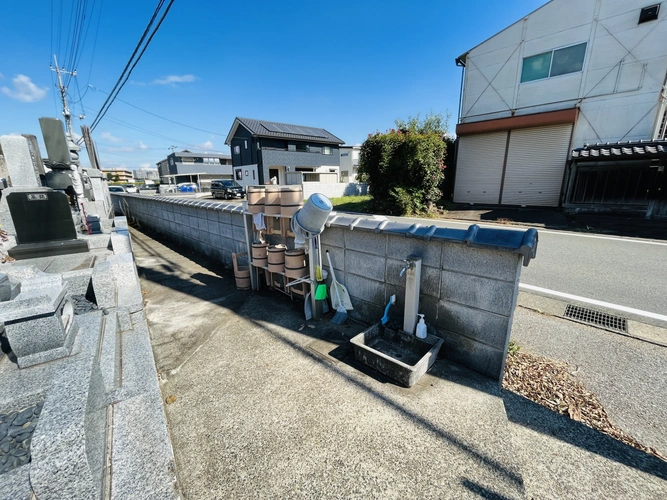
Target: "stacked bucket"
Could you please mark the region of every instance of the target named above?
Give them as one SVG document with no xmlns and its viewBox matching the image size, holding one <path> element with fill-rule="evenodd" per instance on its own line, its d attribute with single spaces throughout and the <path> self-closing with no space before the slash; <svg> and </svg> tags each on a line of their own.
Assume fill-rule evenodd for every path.
<svg viewBox="0 0 667 500">
<path fill-rule="evenodd" d="M 247 188 L 248 198 L 248 211 L 253 214 L 262 213 L 271 216 L 276 216 L 291 217 L 303 206 L 303 189 L 301 185 L 292 185 L 286 186 L 268 185 L 266 186 L 250 186 Z"/>
</svg>

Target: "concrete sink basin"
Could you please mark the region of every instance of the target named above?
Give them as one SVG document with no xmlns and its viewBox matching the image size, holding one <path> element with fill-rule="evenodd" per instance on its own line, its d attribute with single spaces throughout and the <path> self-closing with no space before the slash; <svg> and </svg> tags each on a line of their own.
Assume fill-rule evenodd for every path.
<svg viewBox="0 0 667 500">
<path fill-rule="evenodd" d="M 412 387 L 430 368 L 437 358 L 443 339 L 429 334 L 425 339 L 420 339 L 413 335 L 387 328 L 377 323 L 351 339 L 354 349 L 355 359 L 393 379 L 403 386 Z"/>
</svg>

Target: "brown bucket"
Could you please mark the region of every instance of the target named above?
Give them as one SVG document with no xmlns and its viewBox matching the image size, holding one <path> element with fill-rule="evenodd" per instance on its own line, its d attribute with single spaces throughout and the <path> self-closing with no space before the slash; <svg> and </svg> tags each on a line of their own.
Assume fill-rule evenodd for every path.
<svg viewBox="0 0 667 500">
<path fill-rule="evenodd" d="M 268 247 L 268 268 L 269 272 L 276 273 L 283 273 L 285 264 L 285 257 L 286 245 L 273 245 Z"/>
<path fill-rule="evenodd" d="M 248 186 L 247 189 L 248 211 L 251 213 L 259 213 L 264 212 L 265 196 L 265 186 Z"/>
<path fill-rule="evenodd" d="M 299 278 L 307 275 L 308 274 L 305 250 L 303 249 L 296 249 L 292 250 L 285 251 L 285 276 L 292 278 Z"/>
<path fill-rule="evenodd" d="M 245 265 L 239 265 L 239 257 L 247 257 L 247 252 L 236 254 L 238 253 L 232 253 L 234 272 L 237 289 L 242 290 L 247 290 L 251 288 L 251 283 L 249 266 Z"/>
<path fill-rule="evenodd" d="M 277 185 L 266 185 L 265 188 L 265 198 L 264 213 L 268 215 L 281 215 L 281 187 Z"/>
<path fill-rule="evenodd" d="M 292 217 L 303 205 L 303 189 L 301 185 L 295 185 L 291 186 L 283 186 L 281 189 L 281 215 Z"/>
<path fill-rule="evenodd" d="M 252 261 L 255 266 L 266 267 L 268 262 L 268 258 L 267 251 L 268 243 L 264 243 L 254 242 L 252 245 Z"/>
</svg>

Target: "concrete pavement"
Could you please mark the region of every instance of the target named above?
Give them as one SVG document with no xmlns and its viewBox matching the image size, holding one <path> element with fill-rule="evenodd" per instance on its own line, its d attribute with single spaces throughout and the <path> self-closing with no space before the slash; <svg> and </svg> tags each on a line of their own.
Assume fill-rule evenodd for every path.
<svg viewBox="0 0 667 500">
<path fill-rule="evenodd" d="M 403 498 L 408 497 L 431 498 L 663 498 L 667 493 L 667 464 L 498 388 L 496 383 L 442 359 L 413 389 L 403 389 L 354 361 L 347 339 L 362 329 L 362 325 L 336 326 L 324 319 L 298 331 L 303 322 L 301 304 L 273 292 L 236 292 L 231 274 L 199 256 L 133 231 L 133 243 L 144 295 L 156 362 L 161 375 L 163 398 L 176 395 L 176 401 L 166 407 L 181 489 L 186 498 Z M 536 312 L 518 310 L 515 326 L 547 336 L 556 328 Z M 617 371 L 632 370 L 618 356 Z M 626 389 L 646 392 L 648 387 L 638 384 Z M 665 407 L 663 390 L 656 403 Z"/>
</svg>

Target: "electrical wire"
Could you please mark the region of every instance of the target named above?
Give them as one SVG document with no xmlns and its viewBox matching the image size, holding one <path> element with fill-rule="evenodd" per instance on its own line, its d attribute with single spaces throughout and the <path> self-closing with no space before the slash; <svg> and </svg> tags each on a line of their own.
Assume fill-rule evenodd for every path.
<svg viewBox="0 0 667 500">
<path fill-rule="evenodd" d="M 146 38 L 158 14 L 164 3 L 164 0 L 160 0 L 148 24 L 127 63 L 111 92 L 100 109 L 91 126 L 91 132 L 93 131 L 108 109 L 113 102 L 115 96 L 120 90 L 124 84 L 123 79 L 127 73 L 128 79 L 131 72 L 130 67 Z M 162 20 L 173 3 L 174 0 L 170 0 L 170 3 L 165 13 L 162 18 Z M 128 69 L 130 72 L 128 75 Z"/>
<path fill-rule="evenodd" d="M 149 135 L 165 140 L 170 141 L 175 144 L 178 144 L 195 149 L 202 149 L 201 145 L 194 144 L 190 143 L 186 143 L 178 139 L 160 134 L 156 132 L 145 129 L 108 115 L 107 119 L 112 122 L 122 127 L 137 131 Z M 218 150 L 213 149 L 209 149 L 210 152 L 215 152 L 223 154 L 226 154 L 226 152 Z"/>
<path fill-rule="evenodd" d="M 227 134 L 223 134 L 210 131 L 185 124 L 165 117 L 139 107 L 135 105 L 117 97 L 116 99 L 121 102 L 140 111 L 174 124 L 187 128 L 214 135 L 226 138 Z M 108 93 L 100 89 L 93 86 L 88 86 L 95 91 L 99 91 L 107 95 L 109 95 Z"/>
<path fill-rule="evenodd" d="M 122 89 L 127 82 L 134 69 L 137 65 L 150 44 L 153 38 L 158 31 L 162 23 L 166 17 L 170 9 L 174 2 L 174 0 L 170 0 L 170 2 L 155 28 L 148 39 L 142 50 L 133 64 L 130 69 L 115 95 L 107 107 L 101 115 L 101 117 L 98 113 L 99 121 L 96 117 L 97 123 L 94 123 L 95 127 L 99 123 L 113 103 L 115 99 Z M 91 130 L 93 129 L 91 126 Z"/>
</svg>

